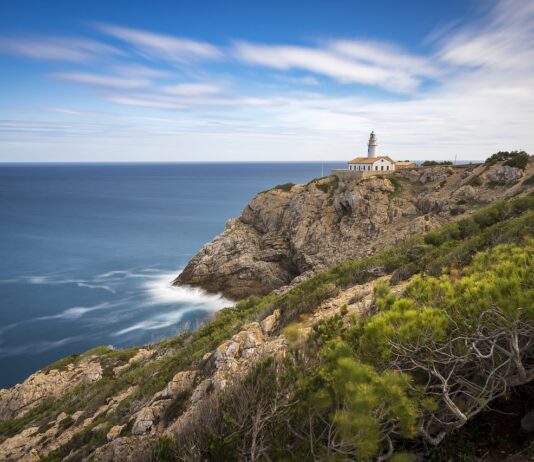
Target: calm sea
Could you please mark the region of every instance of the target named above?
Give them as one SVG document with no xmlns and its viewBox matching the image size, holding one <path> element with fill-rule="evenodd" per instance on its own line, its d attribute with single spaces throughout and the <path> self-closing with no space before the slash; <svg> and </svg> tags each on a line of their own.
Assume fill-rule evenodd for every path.
<svg viewBox="0 0 534 462">
<path fill-rule="evenodd" d="M 171 287 L 170 282 L 201 247 L 223 230 L 226 220 L 239 214 L 248 201 L 258 192 L 286 182 L 306 182 L 344 164 L 338 163 L 250 163 L 186 164 L 52 164 L 0 165 L 0 387 L 11 386 L 36 370 L 59 358 L 100 345 L 112 345 L 117 348 L 149 343 L 187 329 L 193 329 L 213 312 L 231 303 L 219 296 L 206 294 L 199 290 Z"/>
</svg>

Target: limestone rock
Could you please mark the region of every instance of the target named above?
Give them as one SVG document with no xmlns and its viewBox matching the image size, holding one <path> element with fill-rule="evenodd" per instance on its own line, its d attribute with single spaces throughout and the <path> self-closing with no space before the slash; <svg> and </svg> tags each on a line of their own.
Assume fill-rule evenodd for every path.
<svg viewBox="0 0 534 462">
<path fill-rule="evenodd" d="M 102 376 L 102 368 L 99 362 L 93 362 L 88 364 L 88 365 L 83 372 L 81 380 L 83 384 L 87 384 L 99 380 Z"/>
<path fill-rule="evenodd" d="M 106 436 L 107 441 L 111 441 L 115 439 L 120 436 L 120 434 L 125 426 L 126 425 L 114 425 L 109 431 Z"/>
<path fill-rule="evenodd" d="M 223 233 L 202 248 L 175 280 L 175 284 L 190 284 L 237 299 L 252 295 L 262 295 L 301 282 L 340 261 L 365 257 L 382 248 L 392 246 L 412 236 L 414 232 L 425 232 L 455 218 L 456 214 L 447 213 L 453 208 L 457 211 L 457 201 L 461 199 L 477 202 L 491 202 L 507 194 L 507 190 L 493 189 L 485 182 L 478 186 L 465 185 L 471 175 L 492 174 L 500 181 L 511 181 L 521 173 L 498 165 L 488 170 L 485 165 L 465 168 L 442 166 L 401 170 L 393 174 L 397 179 L 394 184 L 387 175 L 360 179 L 352 178 L 337 180 L 333 177 L 313 181 L 305 185 L 295 185 L 289 192 L 276 188 L 259 194 L 244 208 L 240 217 L 230 220 Z M 227 344 L 228 354 L 233 354 L 235 346 Z M 429 221 L 420 221 L 420 214 L 429 215 Z M 465 213 L 469 212 L 470 205 L 465 205 Z"/>
<path fill-rule="evenodd" d="M 20 417 L 49 397 L 59 397 L 66 392 L 82 383 L 91 383 L 101 378 L 102 369 L 98 361 L 93 358 L 84 358 L 79 363 L 70 365 L 64 370 L 53 369 L 49 371 L 44 370 L 34 373 L 23 382 L 4 392 L 0 396 L 0 420 L 12 419 Z"/>
<path fill-rule="evenodd" d="M 422 184 L 433 183 L 440 183 L 447 180 L 448 176 L 454 174 L 454 170 L 452 167 L 444 166 L 434 167 L 426 168 L 422 171 L 419 178 L 419 182 Z"/>
<path fill-rule="evenodd" d="M 94 453 L 92 459 L 95 462 L 137 462 L 151 459 L 151 449 L 150 442 L 147 438 L 131 437 L 119 437 L 105 445 L 98 448 Z"/>
<path fill-rule="evenodd" d="M 132 435 L 142 435 L 151 430 L 155 422 L 156 418 L 153 411 L 150 407 L 144 407 L 137 415 L 135 421 L 132 428 Z"/>
<path fill-rule="evenodd" d="M 193 393 L 190 399 L 191 404 L 195 404 L 204 398 L 205 398 L 212 386 L 212 382 L 210 378 L 203 380 L 196 388 Z"/>
<path fill-rule="evenodd" d="M 173 377 L 172 381 L 168 383 L 166 387 L 161 394 L 162 398 L 174 398 L 179 394 L 192 388 L 194 380 L 197 374 L 196 371 L 180 371 Z"/>
<path fill-rule="evenodd" d="M 274 310 L 273 314 L 266 317 L 261 323 L 261 328 L 264 334 L 267 335 L 271 334 L 276 326 L 280 317 L 281 313 L 279 309 L 275 309 L 277 310 Z"/>
<path fill-rule="evenodd" d="M 523 172 L 521 169 L 509 166 L 503 165 L 497 168 L 492 172 L 488 173 L 488 177 L 491 181 L 500 185 L 509 185 L 516 182 L 523 176 Z"/>
</svg>

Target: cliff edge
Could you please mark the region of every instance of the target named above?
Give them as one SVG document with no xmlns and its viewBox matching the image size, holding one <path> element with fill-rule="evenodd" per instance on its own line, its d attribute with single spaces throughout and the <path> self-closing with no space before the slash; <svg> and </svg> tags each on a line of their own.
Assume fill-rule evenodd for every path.
<svg viewBox="0 0 534 462">
<path fill-rule="evenodd" d="M 532 157 L 524 170 L 499 163 L 457 167 L 439 166 L 401 170 L 386 175 L 360 179 L 342 179 L 332 176 L 314 180 L 305 185 L 281 185 L 257 195 L 244 209 L 239 217 L 229 220 L 223 233 L 202 248 L 173 283 L 199 286 L 209 291 L 222 293 L 231 299 L 240 299 L 252 295 L 263 295 L 280 288 L 300 282 L 340 261 L 361 258 L 403 241 L 408 237 L 427 232 L 447 222 L 464 217 L 482 205 L 499 199 L 527 193 L 534 188 L 527 180 L 534 171 L 534 162 Z"/>
</svg>

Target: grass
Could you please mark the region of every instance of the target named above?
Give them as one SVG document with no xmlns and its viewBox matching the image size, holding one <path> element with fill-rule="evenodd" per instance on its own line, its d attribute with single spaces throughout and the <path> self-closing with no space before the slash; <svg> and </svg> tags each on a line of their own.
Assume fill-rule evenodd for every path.
<svg viewBox="0 0 534 462">
<path fill-rule="evenodd" d="M 534 185 L 534 174 L 532 175 L 523 181 L 522 185 L 525 186 L 530 186 Z"/>
<path fill-rule="evenodd" d="M 115 349 L 109 346 L 98 346 L 80 354 L 74 354 L 56 361 L 45 368 L 43 370 L 47 372 L 54 369 L 62 371 L 66 370 L 69 365 L 89 356 L 96 356 L 100 360 L 109 360 L 106 362 L 122 363 L 126 362 L 137 353 L 138 348 L 120 349 Z"/>
<path fill-rule="evenodd" d="M 377 178 L 385 178 L 389 180 L 393 186 L 394 187 L 394 191 L 390 194 L 390 197 L 397 197 L 402 193 L 403 189 L 402 181 L 399 177 L 394 174 L 389 174 L 385 175 L 377 175 Z"/>
<path fill-rule="evenodd" d="M 26 413 L 25 415 L 19 418 L 0 421 L 0 442 L 4 441 L 5 439 L 14 435 L 21 431 L 27 424 L 34 422 L 43 422 L 48 419 L 49 416 L 56 406 L 55 400 L 48 398 L 35 408 Z"/>
<path fill-rule="evenodd" d="M 334 175 L 314 181 L 313 182 L 317 188 L 324 193 L 332 196 L 338 188 L 339 184 L 339 178 L 335 175 Z"/>
<path fill-rule="evenodd" d="M 473 186 L 480 186 L 482 185 L 482 181 L 479 175 L 473 175 L 466 183 L 466 185 Z"/>
</svg>

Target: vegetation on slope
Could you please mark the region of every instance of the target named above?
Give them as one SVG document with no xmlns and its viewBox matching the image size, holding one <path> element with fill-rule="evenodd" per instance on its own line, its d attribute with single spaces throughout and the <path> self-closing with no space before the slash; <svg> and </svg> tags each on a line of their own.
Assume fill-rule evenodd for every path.
<svg viewBox="0 0 534 462">
<path fill-rule="evenodd" d="M 503 165 L 508 166 L 519 168 L 523 170 L 525 169 L 529 158 L 529 154 L 522 150 L 520 151 L 500 151 L 494 154 L 487 159 L 486 159 L 485 163 L 488 167 L 500 161 L 505 161 Z"/>
<path fill-rule="evenodd" d="M 400 272 L 405 276 L 417 273 L 400 298 L 382 284 L 376 285 L 375 308 L 366 318 L 349 320 L 341 313 L 316 325 L 308 340 L 300 338 L 297 329 L 290 325 L 284 330 L 294 347 L 283 361 L 269 360 L 261 364 L 241 383 L 232 388 L 219 401 L 210 403 L 209 417 L 204 416 L 175 441 L 165 440 L 156 448 L 175 460 L 209 459 L 214 460 L 308 460 L 316 458 L 330 460 L 412 460 L 407 452 L 394 453 L 398 447 L 421 451 L 425 443 L 437 444 L 451 431 L 464 425 L 469 419 L 483 410 L 496 398 L 506 394 L 511 388 L 534 378 L 531 338 L 534 334 L 534 242 L 527 234 L 534 229 L 534 197 L 528 197 L 495 204 L 460 222 L 451 224 L 422 238 L 360 261 L 344 263 L 269 301 L 282 309 L 284 324 L 294 322 L 345 287 L 370 280 L 380 274 Z"/>
<path fill-rule="evenodd" d="M 284 362 L 268 360 L 221 399 L 209 403 L 209 421 L 192 422 L 187 438 L 162 442 L 158 449 L 180 460 L 191 460 L 197 457 L 229 461 L 242 456 L 254 460 L 267 455 L 274 459 L 292 453 L 295 460 L 321 455 L 342 459 L 345 452 L 364 459 L 372 454 L 389 454 L 389 441 L 397 444 L 400 438 L 420 438 L 424 429 L 432 438 L 441 434 L 431 417 L 442 411 L 444 402 L 420 386 L 424 372 L 409 373 L 390 359 L 399 353 L 384 349 L 392 340 L 386 331 L 401 326 L 407 332 L 420 327 L 422 339 L 434 342 L 443 341 L 451 326 L 441 319 L 445 308 L 460 296 L 450 288 L 443 287 L 443 297 L 454 296 L 450 301 L 429 300 L 424 303 L 409 291 L 399 301 L 384 288 L 378 287 L 376 297 L 377 315 L 360 322 L 355 320 L 348 325 L 341 315 L 327 321 L 316 328 L 309 341 L 295 337 L 293 350 Z M 469 284 L 482 284 L 485 272 L 476 269 L 484 257 L 475 257 L 477 253 L 494 247 L 501 243 L 515 243 L 515 247 L 497 247 L 499 257 L 510 251 L 520 259 L 520 252 L 531 254 L 532 247 L 528 240 L 522 241 L 527 230 L 534 230 L 534 197 L 528 196 L 497 203 L 480 210 L 470 217 L 362 260 L 344 262 L 280 295 L 273 294 L 263 297 L 252 297 L 220 312 L 212 321 L 193 333 L 179 336 L 160 343 L 158 359 L 133 364 L 118 377 L 106 376 L 94 384 L 80 386 L 57 402 L 45 403 L 22 418 L 2 423 L 3 438 L 13 434 L 29 423 L 44 426 L 61 412 L 69 414 L 79 410 L 91 413 L 113 396 L 133 386 L 135 390 L 115 411 L 93 422 L 86 432 L 103 423 L 98 434 L 103 434 L 113 425 L 127 423 L 131 416 L 170 381 L 177 371 L 193 368 L 202 369 L 205 355 L 241 329 L 246 322 L 262 319 L 278 307 L 282 313 L 280 330 L 299 321 L 303 315 L 314 312 L 320 304 L 348 287 L 370 281 L 389 273 L 394 283 L 424 273 L 409 287 L 441 287 L 448 278 L 462 280 L 472 274 L 482 279 L 468 283 L 466 293 L 473 289 Z M 378 330 L 383 327 L 381 344 L 371 347 L 372 329 Z M 82 441 L 88 450 L 101 444 L 100 440 L 86 435 Z M 74 447 L 69 445 L 50 455 L 50 460 L 60 459 Z M 365 355 L 376 350 L 380 355 L 370 359 Z M 399 316 L 396 326 L 388 316 Z M 474 318 L 480 314 L 475 310 L 467 314 Z M 358 399 L 353 402 L 354 390 L 358 390 Z M 437 321 L 427 326 L 426 320 Z M 512 266 L 518 262 L 505 260 Z"/>
<path fill-rule="evenodd" d="M 454 165 L 452 161 L 438 161 L 428 160 L 421 163 L 421 166 L 425 167 L 430 166 L 437 166 L 441 165 L 448 166 Z"/>
</svg>

